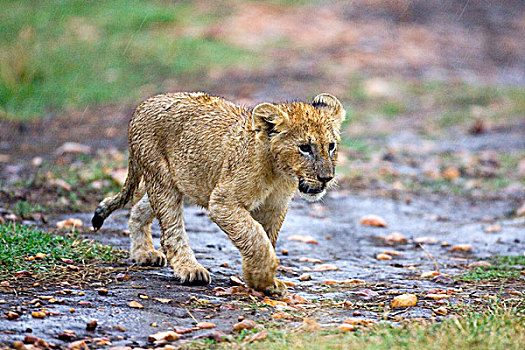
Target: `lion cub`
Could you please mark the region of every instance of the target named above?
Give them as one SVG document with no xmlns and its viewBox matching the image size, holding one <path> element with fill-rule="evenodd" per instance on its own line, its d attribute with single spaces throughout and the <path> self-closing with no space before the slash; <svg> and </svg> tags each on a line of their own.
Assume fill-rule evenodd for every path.
<svg viewBox="0 0 525 350">
<path fill-rule="evenodd" d="M 104 199 L 96 209 L 92 222 L 94 229 L 99 229 L 107 217 L 115 210 L 121 208 L 134 196 L 135 200 L 130 214 L 131 258 L 141 265 L 164 265 L 168 262 L 177 277 L 184 283 L 210 283 L 210 274 L 196 259 L 189 245 L 183 219 L 183 195 L 208 210 L 210 218 L 225 232 L 242 254 L 244 280 L 250 287 L 268 294 L 285 294 L 286 286 L 274 276 L 279 263 L 274 247 L 290 201 L 296 189 L 308 202 L 320 199 L 333 182 L 340 126 L 345 118 L 345 110 L 336 97 L 325 93 L 316 96 L 311 103 L 296 102 L 275 104 L 263 103 L 252 109 L 238 106 L 224 99 L 198 92 L 162 94 L 149 98 L 138 106 L 129 124 L 129 173 L 120 193 Z M 158 218 L 161 229 L 161 251 L 153 249 L 150 224 Z"/>
</svg>

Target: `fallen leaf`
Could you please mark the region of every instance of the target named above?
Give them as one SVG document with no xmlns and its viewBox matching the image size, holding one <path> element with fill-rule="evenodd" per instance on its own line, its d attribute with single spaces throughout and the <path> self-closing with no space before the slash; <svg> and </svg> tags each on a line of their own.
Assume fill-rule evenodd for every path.
<svg viewBox="0 0 525 350">
<path fill-rule="evenodd" d="M 357 318 L 349 318 L 345 320 L 344 319 L 343 323 L 352 325 L 356 326 L 357 325 L 361 325 L 366 326 L 368 327 L 373 325 L 377 323 L 376 322 L 372 320 L 361 319 Z"/>
<path fill-rule="evenodd" d="M 162 331 L 164 332 L 160 332 L 150 335 L 149 334 L 148 341 L 153 342 L 164 340 L 168 342 L 170 342 L 175 341 L 179 339 L 179 334 L 173 331 Z"/>
<path fill-rule="evenodd" d="M 389 255 L 384 253 L 380 253 L 376 255 L 376 259 L 379 260 L 392 260 L 392 256 Z"/>
<path fill-rule="evenodd" d="M 316 266 L 312 271 L 316 272 L 333 271 L 338 270 L 340 269 L 336 266 L 332 264 L 323 264 Z"/>
<path fill-rule="evenodd" d="M 425 237 L 420 237 L 414 238 L 414 242 L 416 243 L 423 244 L 435 244 L 438 242 L 436 238 L 432 237 L 424 236 Z"/>
<path fill-rule="evenodd" d="M 64 263 L 69 264 L 73 264 L 73 260 L 72 260 L 68 258 L 60 258 L 60 260 Z"/>
<path fill-rule="evenodd" d="M 304 318 L 303 321 L 302 325 L 297 329 L 298 331 L 309 332 L 317 331 L 321 330 L 321 328 L 319 324 L 315 321 L 309 318 Z"/>
<path fill-rule="evenodd" d="M 293 319 L 293 316 L 287 313 L 283 312 L 278 312 L 271 315 L 271 317 L 275 319 Z"/>
<path fill-rule="evenodd" d="M 279 306 L 284 307 L 288 306 L 286 302 L 275 300 L 267 298 L 266 298 L 261 302 L 263 303 L 270 306 L 275 307 Z"/>
<path fill-rule="evenodd" d="M 318 264 L 322 263 L 322 260 L 314 258 L 302 257 L 298 259 L 300 260 L 298 261 L 303 262 L 307 262 L 311 263 Z"/>
<path fill-rule="evenodd" d="M 357 329 L 358 328 L 354 325 L 343 323 L 337 326 L 338 330 L 342 332 L 349 332 L 353 331 Z"/>
<path fill-rule="evenodd" d="M 9 321 L 10 320 L 15 320 L 19 318 L 19 314 L 15 312 L 9 311 L 6 314 L 6 315 Z"/>
<path fill-rule="evenodd" d="M 434 300 L 438 300 L 447 299 L 451 297 L 451 295 L 445 294 L 438 294 L 430 293 L 424 296 L 427 298 L 429 298 Z"/>
<path fill-rule="evenodd" d="M 251 343 L 257 341 L 259 341 L 264 340 L 268 338 L 268 331 L 263 331 L 259 332 L 250 337 L 248 341 Z"/>
<path fill-rule="evenodd" d="M 387 227 L 387 224 L 385 220 L 381 217 L 377 215 L 371 214 L 365 216 L 361 218 L 360 223 L 360 224 L 365 226 L 380 227 Z"/>
<path fill-rule="evenodd" d="M 68 349 L 69 350 L 89 350 L 89 348 L 85 340 L 78 340 L 69 344 Z"/>
<path fill-rule="evenodd" d="M 314 244 L 318 244 L 318 243 L 312 236 L 306 235 L 293 235 L 288 238 L 288 239 L 293 241 L 297 241 L 305 243 Z"/>
<path fill-rule="evenodd" d="M 115 278 L 116 278 L 117 281 L 125 281 L 131 279 L 131 276 L 128 274 L 120 273 L 118 274 L 117 274 Z"/>
<path fill-rule="evenodd" d="M 392 302 L 391 305 L 392 308 L 413 307 L 417 304 L 417 299 L 416 295 L 407 293 L 395 297 Z"/>
<path fill-rule="evenodd" d="M 81 227 L 84 225 L 83 224 L 82 220 L 75 218 L 70 218 L 56 223 L 56 227 L 59 229 L 68 229 L 77 227 Z"/>
<path fill-rule="evenodd" d="M 290 272 L 294 273 L 295 271 L 296 270 L 292 267 L 288 267 L 280 265 L 278 266 L 278 270 L 287 271 L 285 272 Z"/>
<path fill-rule="evenodd" d="M 301 281 L 306 281 L 311 280 L 311 276 L 307 273 L 304 273 L 300 275 L 298 279 Z"/>
<path fill-rule="evenodd" d="M 442 306 L 442 307 L 437 308 L 433 310 L 434 312 L 435 313 L 439 315 L 447 315 L 448 313 L 447 309 L 446 308 Z"/>
<path fill-rule="evenodd" d="M 141 304 L 135 301 L 132 301 L 128 303 L 129 307 L 133 308 L 137 308 L 141 309 L 145 307 Z"/>
<path fill-rule="evenodd" d="M 103 296 L 108 294 L 108 290 L 103 288 L 99 288 L 101 289 L 96 289 L 96 291 L 97 291 L 99 295 Z"/>
<path fill-rule="evenodd" d="M 397 244 L 405 244 L 409 241 L 405 238 L 405 236 L 398 232 L 392 232 L 391 234 L 381 237 L 384 239 L 385 243 L 392 245 Z"/>
<path fill-rule="evenodd" d="M 30 271 L 26 270 L 20 270 L 22 271 L 18 271 L 14 274 L 17 276 L 29 276 L 33 274 Z"/>
<path fill-rule="evenodd" d="M 468 252 L 472 250 L 473 249 L 472 245 L 468 244 L 460 244 L 453 246 L 449 251 L 453 252 L 457 251 Z"/>
<path fill-rule="evenodd" d="M 296 294 L 290 294 L 280 299 L 280 301 L 282 301 L 290 305 L 300 304 L 304 304 L 310 302 L 306 299 Z"/>
<path fill-rule="evenodd" d="M 45 259 L 47 255 L 43 253 L 40 252 L 35 255 L 35 259 L 39 260 L 44 259 Z"/>
<path fill-rule="evenodd" d="M 230 276 L 230 282 L 233 284 L 243 286 L 244 284 L 240 276 L 234 275 L 235 276 Z"/>
<path fill-rule="evenodd" d="M 236 295 L 249 296 L 254 296 L 259 298 L 263 298 L 264 294 L 260 292 L 256 291 L 251 288 L 242 286 L 234 286 L 232 287 L 226 288 L 218 287 L 214 288 L 215 293 L 216 291 L 216 296 Z"/>
<path fill-rule="evenodd" d="M 244 320 L 240 322 L 235 324 L 233 327 L 233 331 L 236 332 L 236 331 L 249 330 L 253 329 L 256 325 L 256 324 L 254 321 L 246 319 L 244 319 Z"/>
<path fill-rule="evenodd" d="M 296 287 L 296 284 L 290 281 L 283 281 L 284 284 L 288 287 Z"/>
<path fill-rule="evenodd" d="M 482 261 L 479 261 L 473 262 L 466 266 L 469 268 L 481 267 L 481 266 L 485 267 L 489 267 L 493 265 L 490 262 L 481 260 Z"/>
<path fill-rule="evenodd" d="M 364 289 L 356 292 L 356 295 L 362 297 L 367 300 L 379 296 L 379 293 L 376 292 L 371 290 L 372 289 Z"/>
<path fill-rule="evenodd" d="M 497 233 L 501 232 L 502 228 L 500 224 L 496 223 L 485 227 L 484 232 L 487 233 Z"/>
<path fill-rule="evenodd" d="M 427 272 L 422 272 L 420 276 L 422 278 L 428 278 L 436 276 L 441 274 L 440 273 L 436 271 L 425 271 Z"/>
<path fill-rule="evenodd" d="M 402 254 L 401 252 L 390 250 L 387 250 L 382 252 L 382 253 L 385 254 L 392 256 L 401 256 Z"/>
<path fill-rule="evenodd" d="M 168 302 L 172 301 L 172 299 L 160 298 L 155 298 L 153 299 L 162 303 L 170 303 Z"/>
<path fill-rule="evenodd" d="M 217 326 L 213 323 L 209 322 L 200 322 L 196 324 L 196 328 L 197 327 L 200 329 L 205 329 L 214 328 Z"/>
<path fill-rule="evenodd" d="M 365 281 L 357 279 L 348 279 L 344 280 L 325 280 L 324 279 L 323 284 L 329 285 L 342 284 L 362 284 L 366 283 Z"/>
<path fill-rule="evenodd" d="M 56 149 L 55 154 L 59 155 L 68 154 L 87 154 L 91 152 L 91 148 L 89 146 L 82 144 L 74 142 L 66 142 Z"/>
<path fill-rule="evenodd" d="M 455 179 L 459 177 L 460 177 L 460 172 L 458 168 L 454 167 L 450 167 L 444 170 L 443 170 L 441 174 L 443 178 L 451 180 Z"/>
<path fill-rule="evenodd" d="M 175 328 L 175 332 L 179 334 L 185 334 L 193 332 L 200 330 L 200 328 L 196 327 L 192 327 L 190 328 Z"/>
<path fill-rule="evenodd" d="M 31 312 L 32 317 L 35 318 L 44 318 L 46 317 L 46 313 L 42 311 L 35 311 Z"/>
</svg>

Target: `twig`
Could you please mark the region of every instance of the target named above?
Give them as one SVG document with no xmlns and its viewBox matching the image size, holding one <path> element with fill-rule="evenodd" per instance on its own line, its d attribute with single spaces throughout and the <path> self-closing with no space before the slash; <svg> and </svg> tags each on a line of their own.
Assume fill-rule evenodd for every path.
<svg viewBox="0 0 525 350">
<path fill-rule="evenodd" d="M 187 312 L 192 319 L 197 323 L 199 323 L 197 319 L 195 318 L 189 310 L 188 308 L 184 307 Z"/>
<path fill-rule="evenodd" d="M 423 250 L 434 264 L 438 273 L 440 273 L 439 265 L 435 259 L 427 249 L 425 249 L 421 243 L 418 243 L 421 249 L 423 249 Z"/>
</svg>

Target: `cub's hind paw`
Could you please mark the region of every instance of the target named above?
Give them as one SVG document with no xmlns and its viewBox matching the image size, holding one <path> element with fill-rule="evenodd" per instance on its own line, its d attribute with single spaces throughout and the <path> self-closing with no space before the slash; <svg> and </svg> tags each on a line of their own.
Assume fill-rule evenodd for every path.
<svg viewBox="0 0 525 350">
<path fill-rule="evenodd" d="M 174 273 L 176 277 L 178 277 L 183 284 L 196 285 L 206 285 L 210 283 L 211 279 L 210 274 L 203 266 L 198 263 L 186 263 L 184 264 L 174 264 Z"/>
<path fill-rule="evenodd" d="M 165 266 L 167 262 L 167 258 L 161 251 L 157 250 L 150 250 L 146 251 L 142 250 L 131 252 L 131 259 L 137 264 L 143 266 Z"/>
</svg>

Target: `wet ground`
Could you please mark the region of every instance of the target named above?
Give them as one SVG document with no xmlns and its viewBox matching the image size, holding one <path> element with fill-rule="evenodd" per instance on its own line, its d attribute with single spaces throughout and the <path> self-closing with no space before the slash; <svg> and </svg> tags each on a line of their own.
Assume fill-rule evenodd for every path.
<svg viewBox="0 0 525 350">
<path fill-rule="evenodd" d="M 503 297 L 515 297 L 515 291 L 524 286 L 520 281 L 507 285 L 470 285 L 453 277 L 465 272 L 468 264 L 495 254 L 522 254 L 525 250 L 524 230 L 525 218 L 505 219 L 511 207 L 504 201 L 472 202 L 460 199 L 432 198 L 417 198 L 408 203 L 402 200 L 346 195 L 342 192 L 332 192 L 321 204 L 309 204 L 299 200 L 294 201 L 285 222 L 276 247 L 283 268 L 278 272 L 281 279 L 294 283 L 289 292 L 307 299 L 296 304 L 288 300 L 280 305 L 268 306 L 260 296 L 242 296 L 229 293 L 230 277 L 241 274 L 239 253 L 217 226 L 211 223 L 202 209 L 195 207 L 185 207 L 186 228 L 197 259 L 213 274 L 210 286 L 182 286 L 173 278 L 170 268 L 138 268 L 127 265 L 115 266 L 110 278 L 77 286 L 65 284 L 34 287 L 1 288 L 2 310 L 17 309 L 25 311 L 17 321 L 0 320 L 0 341 L 8 344 L 15 340 L 23 340 L 28 334 L 63 346 L 73 340 L 89 338 L 91 345 L 107 346 L 114 345 L 147 346 L 149 335 L 161 331 L 194 327 L 197 322 L 207 321 L 215 324 L 217 328 L 196 330 L 182 336 L 179 342 L 216 335 L 218 329 L 229 335 L 240 316 L 280 327 L 298 328 L 304 317 L 315 319 L 322 327 L 333 328 L 349 316 L 377 321 L 395 322 L 407 318 L 442 318 L 432 310 L 444 305 L 449 309 L 449 316 L 454 314 L 452 305 L 459 303 L 473 303 L 490 298 L 497 292 Z M 128 211 L 120 210 L 107 220 L 103 229 L 97 233 L 86 231 L 84 235 L 103 243 L 126 249 L 130 238 L 123 233 L 127 228 Z M 418 306 L 406 309 L 390 309 L 392 297 L 406 292 L 416 294 L 419 299 Z M 380 215 L 389 225 L 385 228 L 360 226 L 360 218 L 369 214 Z M 395 231 L 402 233 L 408 242 L 390 246 L 382 237 Z M 440 302 L 424 296 L 437 289 L 448 292 L 450 297 Z M 312 244 L 289 240 L 291 235 L 311 235 L 319 244 Z M 33 318 L 30 313 L 43 307 L 54 313 L 43 319 Z M 390 260 L 377 260 L 375 255 L 387 251 L 401 253 Z M 485 233 L 484 228 L 495 221 L 501 225 L 501 233 Z M 468 252 L 450 252 L 452 246 L 469 243 L 473 249 Z M 317 272 L 313 270 L 323 264 L 334 264 L 339 270 Z M 274 320 L 270 315 L 282 310 L 289 314 L 290 319 Z M 88 223 L 91 213 L 53 218 L 57 220 L 74 216 Z M 442 275 L 420 278 L 422 273 L 436 270 L 436 263 Z M 86 330 L 87 323 L 95 319 L 99 326 L 93 331 Z M 312 278 L 308 281 L 299 281 L 299 276 L 306 271 Z M 144 308 L 136 309 L 129 306 L 130 301 L 138 301 Z M 154 225 L 155 244 L 159 244 L 159 228 Z M 427 236 L 423 249 L 414 240 Z M 354 280 L 344 284 L 326 284 L 330 281 Z M 301 261 L 303 257 L 322 260 L 316 263 Z M 108 289 L 108 295 L 99 295 L 98 288 Z M 46 296 L 52 296 L 59 301 L 51 304 Z M 217 296 L 219 290 L 228 295 Z M 67 331 L 75 332 L 69 337 Z"/>
</svg>

